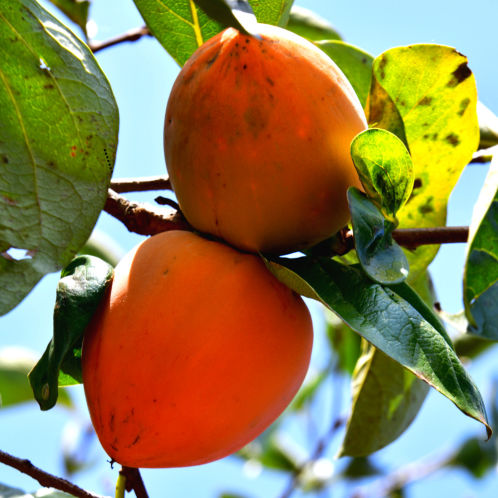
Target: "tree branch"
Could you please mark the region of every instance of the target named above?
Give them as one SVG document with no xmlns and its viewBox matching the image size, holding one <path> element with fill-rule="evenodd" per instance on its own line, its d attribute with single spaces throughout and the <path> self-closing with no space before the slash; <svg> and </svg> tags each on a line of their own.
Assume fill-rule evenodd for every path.
<svg viewBox="0 0 498 498">
<path fill-rule="evenodd" d="M 95 53 L 106 48 L 125 42 L 133 42 L 138 40 L 144 36 L 151 36 L 150 32 L 146 26 L 141 26 L 143 27 L 135 28 L 122 34 L 108 40 L 102 41 L 93 41 L 89 43 L 89 48 Z"/>
<path fill-rule="evenodd" d="M 118 193 L 133 192 L 140 192 L 156 190 L 172 190 L 171 184 L 168 175 L 156 176 L 133 178 L 124 178 L 111 181 L 110 188 Z"/>
<path fill-rule="evenodd" d="M 108 197 L 104 209 L 108 213 L 120 221 L 127 227 L 129 231 L 143 235 L 153 235 L 164 231 L 173 230 L 192 230 L 192 228 L 179 211 L 172 212 L 163 208 L 156 208 L 143 203 L 138 203 L 130 201 L 121 196 L 111 189 L 108 190 Z"/>
<path fill-rule="evenodd" d="M 0 462 L 14 468 L 38 481 L 41 486 L 54 488 L 72 495 L 78 498 L 102 498 L 101 496 L 89 492 L 64 479 L 48 473 L 33 465 L 30 460 L 18 458 L 0 450 Z"/>
</svg>

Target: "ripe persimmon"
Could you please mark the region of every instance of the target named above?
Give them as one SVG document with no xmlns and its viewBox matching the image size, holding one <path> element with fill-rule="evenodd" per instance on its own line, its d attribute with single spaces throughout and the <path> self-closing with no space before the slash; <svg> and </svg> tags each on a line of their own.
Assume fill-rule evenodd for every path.
<svg viewBox="0 0 498 498">
<path fill-rule="evenodd" d="M 192 55 L 180 72 L 173 86 L 166 110 L 164 134 L 166 165 L 180 206 L 188 221 L 199 231 L 213 234 L 244 250 L 284 254 L 311 246 L 332 235 L 348 223 L 349 215 L 346 193 L 348 187 L 361 185 L 350 155 L 350 144 L 355 135 L 368 127 L 360 102 L 346 77 L 331 59 L 310 42 L 284 29 L 266 25 L 259 25 L 259 37 L 250 37 L 230 27 L 209 40 Z"/>
<path fill-rule="evenodd" d="M 259 256 L 241 253 L 224 244 L 207 240 L 190 232 L 170 231 L 153 236 L 137 246 L 117 265 L 111 286 L 85 333 L 82 356 L 83 382 L 91 419 L 103 447 L 113 460 L 130 467 L 175 467 L 202 464 L 231 454 L 260 434 L 286 407 L 300 386 L 308 367 L 313 335 L 310 315 L 303 299 L 278 281 L 267 269 Z"/>
</svg>

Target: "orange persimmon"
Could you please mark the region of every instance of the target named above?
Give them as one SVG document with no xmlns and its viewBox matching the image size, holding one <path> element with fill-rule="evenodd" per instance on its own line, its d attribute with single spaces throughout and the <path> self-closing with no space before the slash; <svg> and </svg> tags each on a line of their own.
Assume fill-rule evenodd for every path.
<svg viewBox="0 0 498 498">
<path fill-rule="evenodd" d="M 85 333 L 82 354 L 83 382 L 90 415 L 101 444 L 112 459 L 123 465 L 133 467 L 175 467 L 202 464 L 231 454 L 256 437 L 274 421 L 292 399 L 301 384 L 307 370 L 312 346 L 312 327 L 310 315 L 303 299 L 278 281 L 267 269 L 259 256 L 241 253 L 222 243 L 210 241 L 187 231 L 169 231 L 147 239 L 126 255 L 116 268 L 112 284 Z"/>
<path fill-rule="evenodd" d="M 346 77 L 331 59 L 310 42 L 284 29 L 261 24 L 258 28 L 260 37 L 250 37 L 230 27 L 209 40 L 192 55 L 180 72 L 173 86 L 166 110 L 164 130 L 165 159 L 169 175 L 180 206 L 188 221 L 199 231 L 215 235 L 244 250 L 284 254 L 311 246 L 332 235 L 348 223 L 349 215 L 346 193 L 349 186 L 361 187 L 350 153 L 350 144 L 355 135 L 368 127 L 360 102 Z"/>
</svg>

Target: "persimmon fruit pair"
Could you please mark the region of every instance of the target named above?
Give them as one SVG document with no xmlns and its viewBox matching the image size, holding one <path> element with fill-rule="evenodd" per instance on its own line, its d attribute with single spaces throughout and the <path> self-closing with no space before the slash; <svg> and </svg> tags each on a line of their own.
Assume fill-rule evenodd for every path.
<svg viewBox="0 0 498 498">
<path fill-rule="evenodd" d="M 201 45 L 181 70 L 170 95 L 165 118 L 165 156 L 172 184 L 181 208 L 191 225 L 209 238 L 188 231 L 171 231 L 152 236 L 127 254 L 116 267 L 113 282 L 86 331 L 82 359 L 84 388 L 92 421 L 104 449 L 116 462 L 129 467 L 172 467 L 196 465 L 227 456 L 254 439 L 278 417 L 299 389 L 308 367 L 313 339 L 311 319 L 304 300 L 271 275 L 256 251 L 281 254 L 306 248 L 332 235 L 349 221 L 346 188 L 360 185 L 349 152 L 351 139 L 367 127 L 361 106 L 348 81 L 334 63 L 313 44 L 280 28 L 259 24 L 259 37 L 248 36 L 230 28 Z"/>
</svg>

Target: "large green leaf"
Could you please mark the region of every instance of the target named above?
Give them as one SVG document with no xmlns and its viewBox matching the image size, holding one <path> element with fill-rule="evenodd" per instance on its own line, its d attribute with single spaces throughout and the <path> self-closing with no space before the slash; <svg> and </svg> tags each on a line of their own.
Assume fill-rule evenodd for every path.
<svg viewBox="0 0 498 498">
<path fill-rule="evenodd" d="M 429 390 L 429 385 L 423 382 L 401 365 L 365 341 L 365 350 L 358 363 L 354 372 L 352 390 L 353 394 L 352 409 L 352 414 L 348 422 L 345 438 L 339 451 L 339 456 L 366 456 L 384 447 L 399 437 L 411 423 L 418 412 Z"/>
<path fill-rule="evenodd" d="M 364 109 L 367 103 L 367 98 L 370 90 L 372 75 L 372 71 L 373 57 L 359 48 L 339 40 L 325 40 L 321 41 L 316 41 L 315 45 L 326 53 L 337 65 L 345 75 L 351 84 L 361 103 Z"/>
<path fill-rule="evenodd" d="M 489 434 L 491 433 L 480 393 L 468 375 L 455 353 L 442 325 L 420 298 L 412 305 L 402 294 L 413 300 L 413 293 L 405 283 L 394 286 L 384 286 L 369 279 L 358 266 L 345 266 L 331 259 L 319 258 L 313 259 L 309 258 L 281 259 L 267 262 L 269 269 L 281 280 L 297 292 L 322 302 L 369 342 L 450 399 L 462 412 L 484 424 Z"/>
<path fill-rule="evenodd" d="M 394 223 L 387 221 L 375 205 L 365 195 L 352 186 L 347 193 L 355 242 L 356 253 L 361 265 L 368 276 L 379 283 L 390 284 L 399 283 L 407 278 L 409 270 L 407 259 L 402 249 L 392 238 L 392 231 L 395 227 Z"/>
<path fill-rule="evenodd" d="M 373 82 L 370 96 L 369 123 L 373 126 L 385 128 L 400 136 L 399 115 L 403 124 L 403 129 L 414 166 L 415 188 L 407 204 L 399 213 L 400 226 L 406 228 L 440 226 L 445 224 L 447 200 L 465 165 L 470 161 L 479 141 L 479 130 L 476 111 L 477 95 L 474 76 L 467 65 L 467 59 L 455 50 L 447 46 L 421 44 L 394 48 L 385 52 L 375 59 L 373 66 Z M 411 271 L 417 273 L 424 270 L 436 254 L 438 246 L 422 246 L 409 254 Z M 380 115 L 383 123 L 377 122 Z"/>
<path fill-rule="evenodd" d="M 84 332 L 100 302 L 112 278 L 113 268 L 106 262 L 93 256 L 78 256 L 63 271 L 57 287 L 56 300 L 54 311 L 54 328 L 53 337 L 39 361 L 30 373 L 29 378 L 35 397 L 43 411 L 53 407 L 57 400 L 57 385 L 69 385 L 81 382 L 81 349 Z"/>
<path fill-rule="evenodd" d="M 88 19 L 89 9 L 90 5 L 90 1 L 86 0 L 50 0 L 51 3 L 55 5 L 66 15 L 81 28 L 86 36 L 86 26 Z"/>
<path fill-rule="evenodd" d="M 33 393 L 28 380 L 28 374 L 34 366 L 36 362 L 36 354 L 29 350 L 19 347 L 5 347 L 0 350 L 0 407 L 3 408 L 26 402 L 34 401 Z M 64 389 L 59 389 L 59 396 L 60 404 L 67 406 L 72 406 L 72 401 L 68 394 Z"/>
<path fill-rule="evenodd" d="M 352 387 L 353 399 L 351 412 L 347 425 L 346 432 L 339 455 L 366 456 L 386 446 L 399 437 L 408 427 L 417 415 L 428 392 L 429 386 L 419 379 L 397 362 L 364 341 L 363 347 L 364 353 L 357 365 L 353 376 Z M 432 307 L 435 297 L 428 274 L 424 274 L 415 284 L 417 291 L 427 305 Z"/>
<path fill-rule="evenodd" d="M 0 129 L 0 314 L 4 314 L 19 303 L 45 273 L 59 270 L 67 264 L 89 236 L 107 197 L 107 190 L 112 170 L 107 158 L 114 162 L 118 130 L 118 111 L 109 83 L 87 46 L 63 25 L 32 0 L 13 0 L 0 3 L 0 107 L 2 111 L 2 125 Z"/>
<path fill-rule="evenodd" d="M 196 6 L 194 0 L 134 0 L 135 4 L 151 32 L 178 64 L 182 66 L 198 47 L 223 29 L 224 25 L 211 19 L 203 10 Z M 269 24 L 276 24 L 285 25 L 292 2 L 291 0 L 271 0 L 265 1 L 253 0 L 249 2 L 259 22 Z M 223 0 L 217 0 L 216 4 L 223 3 Z"/>
<path fill-rule="evenodd" d="M 492 161 L 482 190 L 474 210 L 470 231 L 467 259 L 464 276 L 464 301 L 466 314 L 469 321 L 470 331 L 485 338 L 497 341 L 498 337 L 498 159 L 496 155 Z"/>
<path fill-rule="evenodd" d="M 341 40 L 341 36 L 329 22 L 312 11 L 303 7 L 297 6 L 292 6 L 286 27 L 289 30 L 311 41 L 326 40 Z"/>
</svg>

